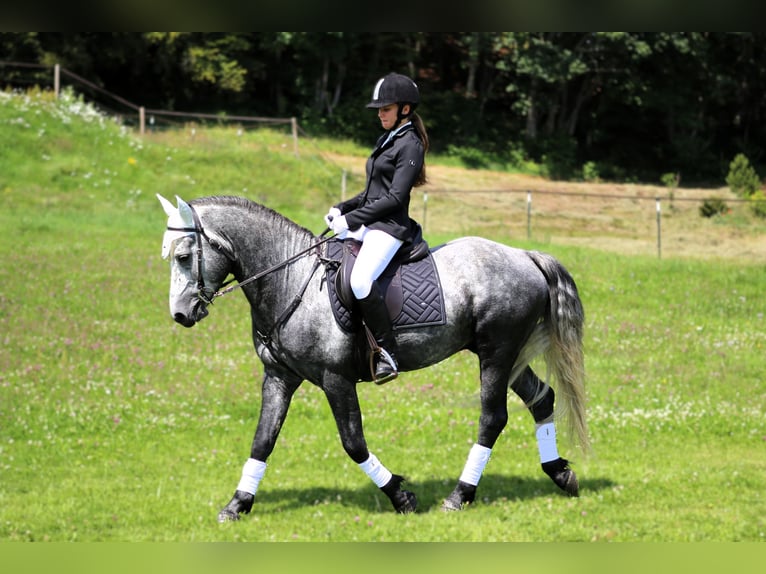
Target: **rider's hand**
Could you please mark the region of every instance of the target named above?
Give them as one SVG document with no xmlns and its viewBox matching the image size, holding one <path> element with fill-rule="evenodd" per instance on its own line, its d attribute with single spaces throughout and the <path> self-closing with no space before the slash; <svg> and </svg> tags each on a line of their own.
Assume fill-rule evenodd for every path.
<svg viewBox="0 0 766 574">
<path fill-rule="evenodd" d="M 331 207 L 328 212 L 324 217 L 324 221 L 328 227 L 332 228 L 332 220 L 336 218 L 341 216 L 341 210 L 336 207 Z"/>
<path fill-rule="evenodd" d="M 335 217 L 331 220 L 330 225 L 333 232 L 341 238 L 345 235 L 349 228 L 347 221 L 345 216 L 342 215 Z"/>
</svg>

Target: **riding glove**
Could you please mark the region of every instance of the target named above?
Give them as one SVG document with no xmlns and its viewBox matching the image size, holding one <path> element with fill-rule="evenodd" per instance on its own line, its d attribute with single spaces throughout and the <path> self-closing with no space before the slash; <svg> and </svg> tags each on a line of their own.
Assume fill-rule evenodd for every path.
<svg viewBox="0 0 766 574">
<path fill-rule="evenodd" d="M 332 220 L 336 218 L 341 216 L 341 210 L 336 207 L 331 207 L 326 215 L 325 214 L 324 221 L 328 227 L 332 228 Z"/>
<path fill-rule="evenodd" d="M 332 231 L 342 239 L 346 234 L 349 228 L 347 221 L 345 216 L 341 215 L 333 218 L 330 224 Z"/>
</svg>

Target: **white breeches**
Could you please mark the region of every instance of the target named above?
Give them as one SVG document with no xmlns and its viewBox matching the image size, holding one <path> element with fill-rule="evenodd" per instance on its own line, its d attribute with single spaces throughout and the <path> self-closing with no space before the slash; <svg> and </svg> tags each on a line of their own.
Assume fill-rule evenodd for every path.
<svg viewBox="0 0 766 574">
<path fill-rule="evenodd" d="M 358 230 L 349 233 L 348 237 L 362 241 L 362 245 L 350 277 L 350 285 L 356 299 L 363 299 L 369 295 L 374 281 L 378 278 L 388 265 L 404 242 L 380 230 L 371 230 L 363 226 Z"/>
</svg>

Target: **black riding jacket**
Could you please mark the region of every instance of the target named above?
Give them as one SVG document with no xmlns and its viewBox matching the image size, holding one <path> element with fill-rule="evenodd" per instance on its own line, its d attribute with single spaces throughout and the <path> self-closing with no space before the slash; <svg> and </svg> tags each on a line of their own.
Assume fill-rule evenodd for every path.
<svg viewBox="0 0 766 574">
<path fill-rule="evenodd" d="M 372 229 L 382 230 L 407 243 L 413 242 L 419 231 L 419 225 L 409 217 L 410 192 L 423 166 L 425 151 L 413 125 L 406 126 L 384 145 L 388 132 L 380 137 L 366 165 L 367 182 L 364 190 L 356 196 L 337 205 L 352 231 L 357 229 L 363 224 Z"/>
</svg>

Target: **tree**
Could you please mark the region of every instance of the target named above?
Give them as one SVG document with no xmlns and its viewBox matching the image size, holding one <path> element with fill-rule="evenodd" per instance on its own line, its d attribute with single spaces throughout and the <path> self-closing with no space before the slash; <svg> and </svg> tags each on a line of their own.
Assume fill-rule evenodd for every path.
<svg viewBox="0 0 766 574">
<path fill-rule="evenodd" d="M 681 173 L 685 182 L 722 180 L 727 172 L 726 159 L 743 152 L 756 165 L 765 162 L 766 131 L 766 33 L 672 32 L 572 32 L 393 32 L 389 33 L 331 32 L 188 33 L 184 32 L 116 33 L 39 33 L 0 33 L 0 59 L 63 67 L 114 94 L 148 108 L 299 118 L 303 127 L 313 133 L 349 137 L 369 144 L 380 128 L 364 105 L 377 78 L 391 71 L 409 74 L 418 83 L 424 100 L 421 108 L 436 150 L 478 148 L 502 158 L 523 154 L 579 174 L 586 163 L 604 179 L 627 178 L 655 181 L 663 173 Z M 25 87 L 31 84 L 51 85 L 49 71 L 5 65 L 0 68 L 4 85 Z"/>
</svg>

